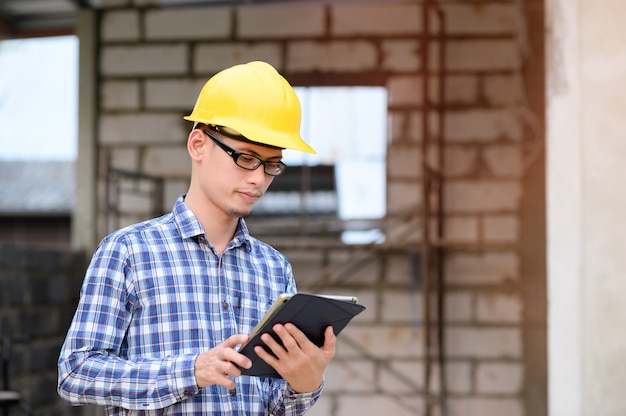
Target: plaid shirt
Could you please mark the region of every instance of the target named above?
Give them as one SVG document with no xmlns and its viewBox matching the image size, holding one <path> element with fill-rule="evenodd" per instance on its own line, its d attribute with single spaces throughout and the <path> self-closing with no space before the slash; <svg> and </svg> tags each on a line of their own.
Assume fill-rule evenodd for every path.
<svg viewBox="0 0 626 416">
<path fill-rule="evenodd" d="M 319 397 L 322 387 L 313 393 L 295 394 L 284 380 L 243 376 L 235 378 L 236 390 L 231 391 L 220 385 L 197 388 L 193 366 L 197 355 L 212 348 L 234 334 L 249 334 L 279 293 L 296 291 L 291 267 L 287 259 L 274 249 L 250 236 L 244 221 L 240 220 L 235 236 L 220 258 L 205 237 L 201 226 L 181 196 L 176 202 L 172 213 L 115 232 L 103 239 L 95 252 L 85 278 L 78 307 L 60 355 L 58 392 L 63 399 L 74 405 L 92 404 L 105 405 L 109 415 L 280 415 L 291 416 L 303 414 Z"/>
</svg>

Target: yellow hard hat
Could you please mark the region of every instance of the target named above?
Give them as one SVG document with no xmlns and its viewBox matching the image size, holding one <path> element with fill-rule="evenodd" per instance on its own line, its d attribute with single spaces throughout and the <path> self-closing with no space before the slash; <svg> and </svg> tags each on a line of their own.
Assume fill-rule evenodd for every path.
<svg viewBox="0 0 626 416">
<path fill-rule="evenodd" d="M 183 119 L 209 125 L 223 126 L 233 129 L 251 141 L 276 147 L 316 153 L 300 136 L 301 109 L 297 95 L 288 82 L 270 64 L 256 60 L 245 64 L 236 65 L 218 73 L 207 81 L 200 92 L 192 113 Z"/>
</svg>

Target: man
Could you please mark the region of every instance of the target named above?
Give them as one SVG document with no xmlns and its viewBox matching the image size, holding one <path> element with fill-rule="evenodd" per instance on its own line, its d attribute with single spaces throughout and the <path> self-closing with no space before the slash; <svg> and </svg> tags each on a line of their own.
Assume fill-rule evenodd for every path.
<svg viewBox="0 0 626 416">
<path fill-rule="evenodd" d="M 244 220 L 272 182 L 286 167 L 281 161 L 282 149 L 287 148 L 315 153 L 300 137 L 300 105 L 293 89 L 270 65 L 260 61 L 229 68 L 212 77 L 202 89 L 192 113 L 184 118 L 194 123 L 186 143 L 192 163 L 189 191 L 177 200 L 170 214 L 116 231 L 103 239 L 93 256 L 82 287 L 80 301 L 59 358 L 58 392 L 63 399 L 74 405 L 93 404 L 104 405 L 108 415 L 164 414 L 175 415 L 301 415 L 312 406 L 321 394 L 324 372 L 335 353 L 336 339 L 331 326 L 326 329 L 324 346 L 317 347 L 295 326 L 288 324 L 274 327 L 283 345 L 267 334 L 262 338 L 273 355 L 260 346 L 254 351 L 281 375 L 281 379 L 241 376 L 240 368 L 249 368 L 252 362 L 236 350 L 281 292 L 296 292 L 291 266 L 286 258 L 274 249 L 250 236 Z"/>
</svg>

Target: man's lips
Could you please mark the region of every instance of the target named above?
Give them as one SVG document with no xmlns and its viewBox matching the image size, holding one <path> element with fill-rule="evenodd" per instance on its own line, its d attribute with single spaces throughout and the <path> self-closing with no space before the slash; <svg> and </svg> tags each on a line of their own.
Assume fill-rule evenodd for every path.
<svg viewBox="0 0 626 416">
<path fill-rule="evenodd" d="M 238 192 L 244 199 L 254 201 L 255 201 L 262 197 L 262 193 L 255 191 L 238 191 Z"/>
</svg>

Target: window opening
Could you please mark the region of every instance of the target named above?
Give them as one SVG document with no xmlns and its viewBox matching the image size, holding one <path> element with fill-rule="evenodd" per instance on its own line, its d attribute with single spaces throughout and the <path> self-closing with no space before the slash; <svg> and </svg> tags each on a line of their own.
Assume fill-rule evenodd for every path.
<svg viewBox="0 0 626 416">
<path fill-rule="evenodd" d="M 18 39 L 0 41 L 0 127 L 0 160 L 54 160 L 75 161 L 77 154 L 78 47 L 77 37 L 72 35 L 40 38 Z"/>
<path fill-rule="evenodd" d="M 386 211 L 386 180 L 385 173 L 387 98 L 386 88 L 381 87 L 294 87 L 301 101 L 303 115 L 301 131 L 304 139 L 317 151 L 316 155 L 288 150 L 283 151 L 284 161 L 288 166 L 287 171 L 273 183 L 268 192 L 255 207 L 255 214 L 268 215 L 298 215 L 304 213 L 309 216 L 332 214 L 344 221 L 355 223 L 354 220 L 372 220 L 384 218 Z M 379 241 L 383 238 L 379 229 L 346 229 L 340 236 L 345 243 L 362 243 Z M 302 193 L 300 187 L 302 176 L 308 176 L 305 180 L 310 186 Z"/>
</svg>

